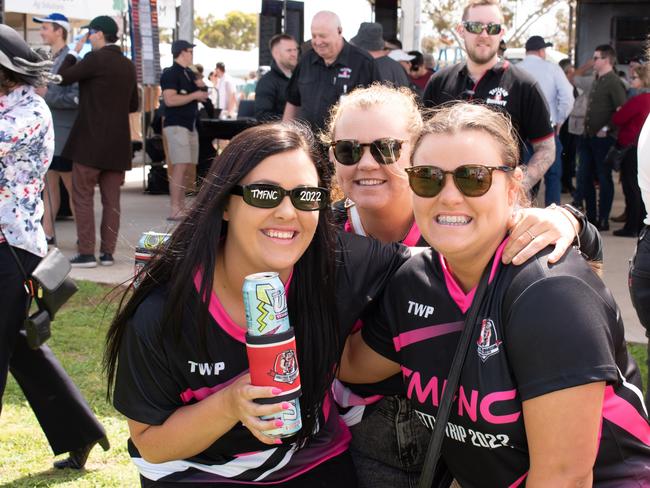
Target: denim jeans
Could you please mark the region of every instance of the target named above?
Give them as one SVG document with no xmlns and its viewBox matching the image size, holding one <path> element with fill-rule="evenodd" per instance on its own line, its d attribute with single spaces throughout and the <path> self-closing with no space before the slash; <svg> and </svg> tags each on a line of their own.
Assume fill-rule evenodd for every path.
<svg viewBox="0 0 650 488">
<path fill-rule="evenodd" d="M 558 205 L 561 204 L 562 176 L 562 144 L 559 137 L 556 135 L 555 137 L 556 153 L 554 162 L 544 175 L 545 191 L 545 205 L 548 206 L 554 203 Z"/>
<path fill-rule="evenodd" d="M 580 157 L 578 171 L 579 188 L 586 202 L 586 214 L 589 221 L 593 223 L 608 223 L 614 195 L 614 188 L 611 169 L 605 166 L 605 157 L 609 149 L 614 143 L 614 139 L 610 137 L 596 137 L 582 136 L 579 148 Z M 594 182 L 597 177 L 599 184 L 599 197 L 597 206 L 596 199 L 596 191 Z"/>
<path fill-rule="evenodd" d="M 638 316 L 641 324 L 646 330 L 646 336 L 650 339 L 650 226 L 646 225 L 641 231 L 637 245 L 636 252 L 630 263 L 629 278 L 628 280 L 631 299 Z M 650 409 L 650 379 L 646 389 L 646 406 Z M 648 365 L 650 368 L 650 342 L 648 348 Z"/>
<path fill-rule="evenodd" d="M 401 396 L 390 396 L 384 398 L 374 406 L 374 410 L 358 424 L 351 427 L 352 436 L 351 451 L 356 470 L 360 488 L 413 488 L 417 485 L 430 437 L 430 433 L 419 420 L 408 399 Z"/>
</svg>

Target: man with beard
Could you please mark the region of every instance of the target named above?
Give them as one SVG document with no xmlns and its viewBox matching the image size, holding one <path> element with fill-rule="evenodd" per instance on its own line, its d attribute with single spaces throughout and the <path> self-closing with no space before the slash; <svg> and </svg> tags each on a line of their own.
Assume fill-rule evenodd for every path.
<svg viewBox="0 0 650 488">
<path fill-rule="evenodd" d="M 298 47 L 294 38 L 287 34 L 277 34 L 270 39 L 269 46 L 273 60 L 271 64 L 271 70 L 262 77 L 257 84 L 255 92 L 255 117 L 262 122 L 282 118 L 286 102 L 286 90 L 292 73 L 298 63 Z"/>
<path fill-rule="evenodd" d="M 314 130 L 323 129 L 330 107 L 336 103 L 341 96 L 348 93 L 357 87 L 370 85 L 374 81 L 380 81 L 381 77 L 373 59 L 367 52 L 350 44 L 343 38 L 340 19 L 334 12 L 320 11 L 314 17 L 311 25 L 312 49 L 304 54 L 293 73 L 287 91 L 287 102 L 282 120 L 291 120 L 299 117 L 308 122 Z"/>
<path fill-rule="evenodd" d="M 498 57 L 498 49 L 505 32 L 503 24 L 504 18 L 497 0 L 471 0 L 464 9 L 461 23 L 457 28 L 458 35 L 464 39 L 467 55 L 467 60 L 439 71 L 432 76 L 424 92 L 423 101 L 426 107 L 434 107 L 452 100 L 480 100 L 495 109 L 504 111 L 509 114 L 520 139 L 530 143 L 534 152 L 527 164 L 525 187 L 530 190 L 544 175 L 555 159 L 554 133 L 551 123 L 549 110 L 542 93 L 536 82 L 522 70 L 506 61 L 500 61 Z"/>
</svg>

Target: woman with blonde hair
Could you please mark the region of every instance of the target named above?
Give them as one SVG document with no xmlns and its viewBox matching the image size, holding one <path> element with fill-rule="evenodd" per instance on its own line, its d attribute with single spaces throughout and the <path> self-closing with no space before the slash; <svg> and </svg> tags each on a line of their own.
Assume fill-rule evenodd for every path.
<svg viewBox="0 0 650 488">
<path fill-rule="evenodd" d="M 510 239 L 508 231 L 513 212 L 523 203 L 522 185 L 523 173 L 518 166 L 519 151 L 508 118 L 483 106 L 460 102 L 436 111 L 415 143 L 408 172 L 416 221 L 430 248 L 411 258 L 393 277 L 375 314 L 365 319 L 362 331 L 349 339 L 341 364 L 340 378 L 350 382 L 376 382 L 401 372 L 408 396 L 422 422 L 433 428 L 460 336 L 469 326 L 469 345 L 442 444 L 442 458 L 462 487 L 497 486 L 646 486 L 650 475 L 650 428 L 641 395 L 639 370 L 627 352 L 620 312 L 609 291 L 578 252 L 570 252 L 552 264 L 549 249 L 544 249 L 520 266 L 503 265 L 501 257 Z M 429 315 L 414 313 L 412 304 L 420 304 L 433 310 Z M 466 325 L 466 315 L 470 307 L 475 308 L 477 320 Z M 473 304 L 478 284 L 486 287 Z"/>
<path fill-rule="evenodd" d="M 327 131 L 321 139 L 330 149 L 330 158 L 335 166 L 336 180 L 345 198 L 334 205 L 337 225 L 348 232 L 376 239 L 382 242 L 400 242 L 411 247 L 428 246 L 414 218 L 412 200 L 406 170 L 423 126 L 423 121 L 414 94 L 406 88 L 397 89 L 377 84 L 367 88 L 355 90 L 340 101 L 332 110 Z M 336 382 L 334 392 L 346 422 L 351 427 L 352 437 L 351 450 L 361 486 L 392 487 L 413 485 L 418 479 L 428 438 L 428 434 L 405 398 L 401 379 L 398 375 L 378 384 L 368 385 L 346 385 Z M 579 225 L 567 211 L 557 208 L 551 209 L 530 209 L 514 214 L 510 222 L 511 239 L 503 254 L 504 261 L 520 264 L 550 243 L 559 243 L 550 258 L 557 261 L 575 237 L 574 227 Z M 590 255 L 599 255 L 600 241 L 597 232 L 589 223 L 583 230 L 580 239 Z M 422 302 L 410 306 L 411 312 L 430 317 L 432 313 Z"/>
</svg>

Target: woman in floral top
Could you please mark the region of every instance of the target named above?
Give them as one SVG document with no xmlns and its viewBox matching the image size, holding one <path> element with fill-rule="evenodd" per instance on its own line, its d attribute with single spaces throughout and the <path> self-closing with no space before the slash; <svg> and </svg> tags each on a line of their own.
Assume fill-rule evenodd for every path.
<svg viewBox="0 0 650 488">
<path fill-rule="evenodd" d="M 44 83 L 50 63 L 31 50 L 19 35 L 8 26 L 0 24 L 0 279 L 2 290 L 0 297 L 0 401 L 10 371 L 23 391 L 41 425 L 55 455 L 70 452 L 69 457 L 54 463 L 59 468 L 82 468 L 92 447 L 99 441 L 106 450 L 108 445 L 104 430 L 69 377 L 46 345 L 34 350 L 29 348 L 24 334 L 20 333 L 25 318 L 28 299 L 24 287 L 24 278 L 10 247 L 12 247 L 26 272 L 31 273 L 48 250 L 41 222 L 43 207 L 41 196 L 44 184 L 44 175 L 51 161 L 54 148 L 54 139 L 51 114 L 43 99 L 35 93 L 35 87 Z"/>
</svg>

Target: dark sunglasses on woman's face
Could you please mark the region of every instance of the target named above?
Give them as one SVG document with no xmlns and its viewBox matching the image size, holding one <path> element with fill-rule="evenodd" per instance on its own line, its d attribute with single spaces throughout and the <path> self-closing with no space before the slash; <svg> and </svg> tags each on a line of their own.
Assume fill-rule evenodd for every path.
<svg viewBox="0 0 650 488">
<path fill-rule="evenodd" d="M 492 23 L 484 24 L 480 22 L 472 21 L 464 21 L 463 23 L 464 29 L 473 34 L 480 35 L 485 29 L 488 35 L 496 35 L 500 33 L 502 29 L 501 24 L 497 23 Z"/>
<path fill-rule="evenodd" d="M 393 164 L 399 159 L 402 145 L 405 141 L 389 138 L 385 138 L 375 140 L 369 143 L 360 143 L 358 140 L 350 139 L 336 141 L 331 143 L 336 160 L 341 164 L 348 166 L 354 165 L 360 161 L 365 147 L 369 147 L 371 155 L 377 163 L 384 165 Z"/>
<path fill-rule="evenodd" d="M 448 174 L 452 175 L 454 183 L 458 190 L 464 195 L 468 197 L 478 197 L 483 195 L 490 189 L 492 182 L 492 172 L 496 170 L 507 172 L 512 172 L 514 168 L 507 166 L 487 166 L 475 164 L 466 164 L 458 167 L 452 171 L 446 171 L 439 167 L 427 165 L 411 167 L 406 169 L 408 176 L 410 187 L 417 196 L 429 198 L 437 196 L 442 190 L 446 182 L 445 176 Z"/>
<path fill-rule="evenodd" d="M 234 195 L 242 196 L 245 203 L 254 207 L 261 208 L 274 208 L 280 205 L 283 199 L 288 195 L 295 209 L 306 211 L 324 210 L 329 204 L 329 191 L 325 188 L 318 187 L 300 186 L 290 190 L 286 190 L 278 185 L 258 183 L 260 184 L 240 185 L 235 185 L 230 193 Z"/>
</svg>

